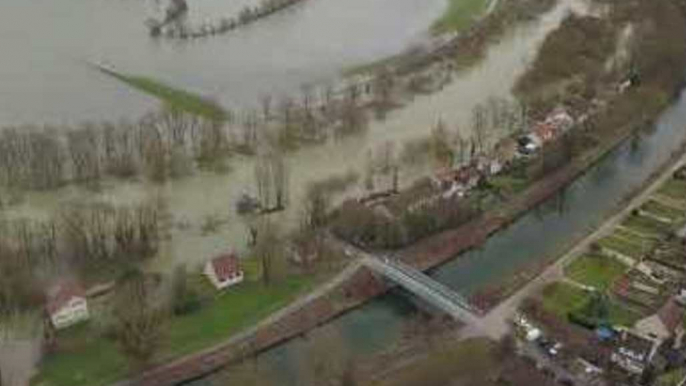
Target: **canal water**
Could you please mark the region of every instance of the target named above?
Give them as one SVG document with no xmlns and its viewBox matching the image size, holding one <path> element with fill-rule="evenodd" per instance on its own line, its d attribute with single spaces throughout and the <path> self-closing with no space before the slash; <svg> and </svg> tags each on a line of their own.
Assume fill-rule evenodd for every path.
<svg viewBox="0 0 686 386">
<path fill-rule="evenodd" d="M 625 142 L 565 189 L 562 193 L 549 199 L 505 229 L 493 236 L 481 247 L 463 254 L 430 273 L 434 279 L 464 294 L 468 294 L 499 281 L 532 264 L 548 258 L 561 246 L 568 244 L 578 235 L 599 225 L 604 217 L 625 197 L 641 186 L 681 145 L 686 138 L 686 94 L 682 93 L 674 105 L 664 112 L 654 125 L 641 132 L 638 137 Z M 339 330 L 353 355 L 360 357 L 380 352 L 400 340 L 404 322 L 417 311 L 404 295 L 389 293 L 333 321 L 329 324 Z M 303 340 L 295 339 L 263 354 L 260 358 L 261 366 L 277 374 L 280 384 L 296 386 L 297 352 Z M 210 377 L 196 382 L 194 386 L 208 385 L 221 386 Z"/>
</svg>

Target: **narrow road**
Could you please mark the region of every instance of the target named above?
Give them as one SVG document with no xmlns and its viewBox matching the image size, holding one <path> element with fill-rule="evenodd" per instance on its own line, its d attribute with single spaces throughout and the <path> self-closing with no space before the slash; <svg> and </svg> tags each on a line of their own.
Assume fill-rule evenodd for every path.
<svg viewBox="0 0 686 386">
<path fill-rule="evenodd" d="M 509 322 L 515 315 L 523 300 L 535 294 L 548 284 L 564 278 L 564 268 L 587 250 L 591 244 L 610 233 L 635 209 L 641 205 L 653 195 L 673 174 L 679 168 L 684 165 L 686 158 L 682 158 L 669 167 L 645 188 L 624 207 L 606 221 L 596 230 L 576 245 L 564 255 L 535 278 L 489 312 L 482 319 L 481 330 L 488 331 L 490 336 L 502 337 L 508 333 L 510 326 Z M 464 332 L 464 338 L 478 336 L 478 331 L 471 330 L 467 327 Z"/>
</svg>

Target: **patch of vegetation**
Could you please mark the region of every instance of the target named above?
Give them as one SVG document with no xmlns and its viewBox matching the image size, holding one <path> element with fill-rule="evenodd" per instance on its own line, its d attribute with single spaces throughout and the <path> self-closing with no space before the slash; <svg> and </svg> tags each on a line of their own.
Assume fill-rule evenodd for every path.
<svg viewBox="0 0 686 386">
<path fill-rule="evenodd" d="M 489 182 L 492 186 L 500 192 L 509 195 L 514 195 L 519 193 L 525 190 L 529 185 L 530 181 L 524 178 L 520 178 L 510 174 L 501 174 L 490 179 Z"/>
<path fill-rule="evenodd" d="M 568 313 L 581 307 L 588 301 L 589 296 L 587 292 L 579 288 L 567 283 L 556 282 L 551 284 L 544 288 L 542 292 L 543 300 L 542 304 L 545 310 L 554 314 L 561 318 L 565 319 L 567 317 Z"/>
<path fill-rule="evenodd" d="M 216 121 L 223 121 L 227 119 L 227 112 L 215 102 L 206 98 L 184 90 L 173 87 L 164 83 L 148 77 L 124 74 L 102 66 L 97 67 L 102 72 L 160 100 L 165 104 L 182 111 Z"/>
<path fill-rule="evenodd" d="M 686 368 L 677 368 L 658 377 L 655 382 L 655 386 L 675 386 L 679 385 L 682 380 L 686 377 Z"/>
<path fill-rule="evenodd" d="M 633 326 L 635 322 L 642 318 L 642 315 L 627 308 L 623 306 L 619 303 L 610 301 L 609 306 L 609 314 L 608 318 L 610 323 L 615 326 L 621 326 L 629 328 Z"/>
<path fill-rule="evenodd" d="M 497 364 L 492 353 L 494 349 L 493 343 L 485 339 L 471 339 L 451 347 L 434 350 L 428 357 L 410 364 L 392 376 L 385 378 L 381 381 L 373 383 L 374 386 L 381 386 L 446 384 L 454 382 L 456 378 L 470 380 L 469 384 L 490 384 L 488 380 Z"/>
<path fill-rule="evenodd" d="M 674 179 L 670 179 L 659 189 L 659 193 L 669 197 L 676 200 L 684 200 L 686 197 L 686 181 Z"/>
<path fill-rule="evenodd" d="M 460 31 L 470 26 L 487 8 L 489 2 L 495 0 L 449 0 L 448 7 L 443 16 L 433 24 L 432 31 L 437 34 L 442 33 Z"/>
<path fill-rule="evenodd" d="M 658 238 L 670 232 L 669 226 L 657 220 L 643 216 L 637 215 L 630 215 L 622 224 L 623 226 L 642 235 L 645 235 L 649 237 Z"/>
<path fill-rule="evenodd" d="M 617 260 L 613 258 L 597 254 L 587 254 L 578 258 L 565 269 L 565 274 L 571 279 L 579 283 L 590 286 L 600 290 L 608 288 L 616 279 L 624 273 L 626 266 Z"/>
<path fill-rule="evenodd" d="M 670 221 L 675 222 L 683 217 L 682 210 L 663 204 L 654 200 L 650 200 L 643 205 L 641 209 L 653 215 L 670 220 Z"/>
<path fill-rule="evenodd" d="M 636 243 L 625 238 L 620 237 L 612 235 L 599 240 L 598 242 L 602 247 L 613 251 L 623 255 L 629 257 L 636 259 L 640 258 L 642 255 L 642 248 L 640 243 Z"/>
<path fill-rule="evenodd" d="M 256 323 L 261 319 L 292 301 L 297 295 L 310 288 L 312 281 L 308 276 L 286 278 L 283 283 L 271 286 L 265 286 L 257 282 L 246 282 L 225 292 L 196 312 L 172 318 L 164 328 L 167 329 L 165 345 L 161 356 L 166 360 L 184 355 L 222 342 L 241 330 Z M 126 376 L 128 369 L 126 360 L 117 349 L 114 342 L 89 325 L 75 329 L 71 329 L 58 336 L 60 344 L 66 348 L 46 358 L 42 365 L 40 374 L 31 384 L 42 386 L 97 386 L 109 384 Z"/>
</svg>

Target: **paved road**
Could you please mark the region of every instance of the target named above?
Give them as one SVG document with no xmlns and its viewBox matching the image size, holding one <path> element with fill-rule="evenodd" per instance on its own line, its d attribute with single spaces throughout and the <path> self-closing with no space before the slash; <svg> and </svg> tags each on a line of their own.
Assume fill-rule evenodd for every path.
<svg viewBox="0 0 686 386">
<path fill-rule="evenodd" d="M 536 293 L 547 284 L 560 280 L 564 277 L 564 267 L 588 250 L 591 244 L 610 233 L 636 208 L 643 204 L 650 196 L 658 190 L 663 183 L 669 179 L 678 168 L 684 165 L 686 159 L 682 158 L 666 170 L 638 195 L 632 199 L 630 203 L 606 221 L 596 230 L 576 245 L 562 257 L 546 269 L 538 276 L 486 314 L 482 319 L 481 331 L 487 331 L 489 336 L 505 336 L 511 327 L 509 321 L 513 318 L 524 299 Z M 471 330 L 467 327 L 463 333 L 464 338 L 478 336 L 478 330 Z"/>
</svg>

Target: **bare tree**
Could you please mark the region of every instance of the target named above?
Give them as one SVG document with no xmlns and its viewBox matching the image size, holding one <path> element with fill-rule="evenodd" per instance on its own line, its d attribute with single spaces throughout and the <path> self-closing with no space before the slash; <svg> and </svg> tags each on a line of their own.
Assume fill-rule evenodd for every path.
<svg viewBox="0 0 686 386">
<path fill-rule="evenodd" d="M 149 365 L 161 347 L 164 339 L 165 323 L 168 317 L 168 308 L 165 299 L 161 299 L 158 286 L 154 279 L 147 277 L 140 271 L 131 271 L 119 283 L 113 303 L 114 326 L 115 338 L 121 351 L 128 359 L 134 371 L 141 371 Z"/>
<path fill-rule="evenodd" d="M 259 198 L 263 209 L 268 211 L 273 210 L 281 210 L 287 205 L 288 199 L 289 188 L 288 169 L 283 156 L 280 152 L 271 147 L 263 150 L 259 156 L 255 164 L 255 176 Z"/>
<path fill-rule="evenodd" d="M 472 111 L 472 124 L 473 134 L 475 141 L 476 146 L 476 150 L 480 153 L 484 151 L 490 134 L 489 129 L 488 115 L 487 108 L 481 104 L 477 104 Z"/>
<path fill-rule="evenodd" d="M 254 255 L 261 261 L 262 274 L 262 278 L 265 285 L 269 285 L 285 275 L 286 266 L 284 246 L 284 242 L 276 225 L 270 221 L 268 217 L 262 217 L 257 226 L 257 232 L 256 243 L 254 249 Z"/>
</svg>

